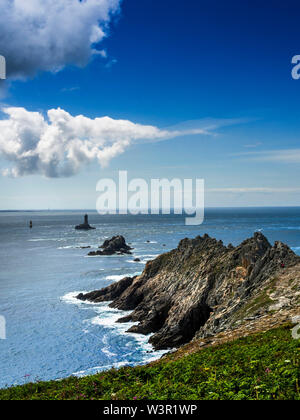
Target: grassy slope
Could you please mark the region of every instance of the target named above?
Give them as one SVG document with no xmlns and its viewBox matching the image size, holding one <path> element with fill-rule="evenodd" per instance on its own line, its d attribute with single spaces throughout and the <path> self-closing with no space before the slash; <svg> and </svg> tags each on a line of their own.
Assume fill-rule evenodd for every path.
<svg viewBox="0 0 300 420">
<path fill-rule="evenodd" d="M 142 367 L 115 369 L 100 374 L 79 379 L 73 377 L 60 381 L 43 382 L 16 387 L 0 391 L 0 399 L 104 399 L 108 400 L 129 399 L 192 399 L 196 400 L 207 399 L 300 399 L 299 383 L 300 379 L 300 345 L 299 340 L 294 340 L 291 335 L 291 325 L 283 327 L 214 347 L 208 348 L 177 360 L 172 360 L 172 355 L 156 363 Z"/>
</svg>

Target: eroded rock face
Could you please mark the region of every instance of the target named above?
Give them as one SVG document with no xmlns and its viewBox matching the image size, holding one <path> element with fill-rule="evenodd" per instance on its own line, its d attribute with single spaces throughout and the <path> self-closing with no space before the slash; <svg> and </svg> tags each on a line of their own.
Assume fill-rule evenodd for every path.
<svg viewBox="0 0 300 420">
<path fill-rule="evenodd" d="M 99 249 L 100 250 L 91 252 L 87 255 L 92 256 L 110 255 L 119 254 L 131 254 L 131 252 L 132 248 L 126 244 L 125 238 L 122 236 L 116 236 L 108 240 L 104 241 L 103 245 L 99 247 Z"/>
<path fill-rule="evenodd" d="M 100 291 L 79 297 L 80 299 L 98 302 L 103 301 L 113 301 L 110 306 L 114 308 L 134 311 L 128 316 L 118 322 L 139 322 L 128 331 L 145 334 L 154 333 L 149 340 L 156 349 L 162 349 L 176 347 L 188 342 L 195 337 L 208 337 L 230 328 L 239 323 L 244 321 L 247 316 L 262 316 L 268 309 L 271 299 L 265 290 L 273 279 L 282 275 L 282 263 L 284 263 L 285 270 L 300 264 L 300 260 L 289 247 L 279 242 L 272 246 L 260 232 L 236 247 L 230 246 L 226 247 L 222 242 L 211 238 L 207 235 L 193 239 L 183 239 L 176 249 L 148 262 L 142 275 L 131 279 L 126 278 Z"/>
</svg>

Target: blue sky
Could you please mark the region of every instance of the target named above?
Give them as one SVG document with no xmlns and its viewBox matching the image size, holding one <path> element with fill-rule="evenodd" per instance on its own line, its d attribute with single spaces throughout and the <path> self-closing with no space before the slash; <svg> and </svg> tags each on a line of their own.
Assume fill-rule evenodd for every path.
<svg viewBox="0 0 300 420">
<path fill-rule="evenodd" d="M 291 75 L 293 55 L 300 54 L 299 31 L 300 6 L 294 1 L 272 1 L 265 5 L 258 1 L 188 0 L 184 2 L 173 0 L 159 2 L 147 0 L 125 0 L 105 23 L 106 36 L 92 47 L 101 52 L 78 66 L 74 57 L 54 70 L 48 62 L 40 66 L 34 64 L 21 80 L 13 74 L 2 85 L 2 107 L 19 107 L 45 116 L 48 110 L 60 108 L 73 116 L 81 114 L 90 119 L 107 116 L 161 129 L 178 126 L 184 131 L 185 127 L 209 127 L 211 134 L 183 135 L 152 142 L 135 142 L 114 157 L 103 168 L 96 159 L 84 165 L 71 176 L 46 177 L 44 172 L 18 173 L 17 177 L 1 176 L 0 209 L 94 208 L 97 196 L 95 188 L 99 178 L 116 177 L 119 170 L 128 170 L 130 178 L 204 178 L 206 185 L 206 206 L 219 206 L 300 205 L 299 168 L 300 164 L 299 119 L 300 80 L 293 80 Z M 9 159 L 6 151 L 0 159 L 0 169 L 10 168 L 15 162 Z M 53 54 L 46 47 L 41 54 Z M 32 48 L 25 53 L 30 56 Z M 0 118 L 8 119 L 3 113 Z"/>
</svg>

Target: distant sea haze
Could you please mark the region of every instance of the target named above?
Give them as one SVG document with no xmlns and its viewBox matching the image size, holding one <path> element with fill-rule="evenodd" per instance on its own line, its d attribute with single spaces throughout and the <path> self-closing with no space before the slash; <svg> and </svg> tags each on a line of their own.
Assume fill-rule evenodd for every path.
<svg viewBox="0 0 300 420">
<path fill-rule="evenodd" d="M 75 231 L 74 227 L 82 222 L 83 211 L 0 212 L 0 315 L 6 318 L 6 340 L 0 340 L 0 387 L 32 381 L 56 379 L 73 375 L 81 376 L 110 368 L 108 367 L 140 364 L 160 357 L 163 352 L 153 352 L 148 337 L 125 333 L 131 325 L 114 323 L 125 313 L 109 308 L 107 303 L 97 305 L 78 301 L 75 297 L 78 293 L 99 289 L 126 276 L 133 276 L 142 272 L 146 262 L 160 254 L 176 247 L 181 239 L 206 234 L 236 245 L 252 235 L 256 231 L 262 231 L 272 243 L 279 239 L 291 246 L 300 256 L 300 208 L 289 208 L 207 209 L 204 224 L 199 226 L 185 226 L 184 216 L 127 216 L 123 215 L 101 216 L 94 212 L 89 212 L 89 223 L 96 227 L 95 231 Z M 96 249 L 106 239 L 116 235 L 123 235 L 133 248 L 133 255 L 102 257 L 87 257 L 89 249 L 82 249 L 88 246 Z M 29 229 L 29 220 L 33 220 L 33 229 Z M 139 258 L 140 262 L 134 262 L 134 258 Z"/>
</svg>

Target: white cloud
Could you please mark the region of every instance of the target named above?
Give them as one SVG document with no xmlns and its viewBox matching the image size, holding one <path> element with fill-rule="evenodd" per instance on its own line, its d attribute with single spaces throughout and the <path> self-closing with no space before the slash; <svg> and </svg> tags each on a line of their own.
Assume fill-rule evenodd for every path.
<svg viewBox="0 0 300 420">
<path fill-rule="evenodd" d="M 61 92 L 72 92 L 80 90 L 81 89 L 77 86 L 73 87 L 67 88 L 63 88 L 62 87 Z"/>
<path fill-rule="evenodd" d="M 125 120 L 116 120 L 106 117 L 91 119 L 81 115 L 74 117 L 60 108 L 49 110 L 46 119 L 40 112 L 30 112 L 23 108 L 4 108 L 3 112 L 7 115 L 6 119 L 0 120 L 0 152 L 5 159 L 13 163 L 13 167 L 5 170 L 3 174 L 18 177 L 33 174 L 39 174 L 49 177 L 67 177 L 77 174 L 82 167 L 94 161 L 98 161 L 100 165 L 104 166 L 108 164 L 112 158 L 122 153 L 133 144 L 137 142 L 155 142 L 184 135 L 207 134 L 203 129 L 181 130 L 162 130 L 156 127 L 138 124 Z"/>
<path fill-rule="evenodd" d="M 286 149 L 284 150 L 267 151 L 256 155 L 256 159 L 264 161 L 278 162 L 289 163 L 300 163 L 300 149 Z"/>
<path fill-rule="evenodd" d="M 109 69 L 118 62 L 117 59 L 113 59 L 109 61 L 108 62 L 105 67 L 108 69 Z"/>
<path fill-rule="evenodd" d="M 103 40 L 108 33 L 108 26 L 112 16 L 118 12 L 121 0 L 4 0 L 0 0 L 0 53 L 6 57 L 8 77 L 13 78 L 32 76 L 38 71 L 57 71 L 70 64 L 80 66 L 86 65 L 93 54 L 97 54 L 105 58 L 107 54 L 105 50 L 96 51 L 93 46 Z"/>
<path fill-rule="evenodd" d="M 262 145 L 262 143 L 260 142 L 255 142 L 257 143 L 248 144 L 244 145 L 244 147 L 249 149 L 256 148 Z"/>
<path fill-rule="evenodd" d="M 251 188 L 245 187 L 235 187 L 233 188 L 212 188 L 206 189 L 206 192 L 213 193 L 238 193 L 236 194 L 245 193 L 259 193 L 266 194 L 271 193 L 269 194 L 276 193 L 299 193 L 300 191 L 300 187 L 249 187 Z"/>
<path fill-rule="evenodd" d="M 300 163 L 300 149 L 284 149 L 280 150 L 273 150 L 256 152 L 252 152 L 242 153 L 236 154 L 236 156 L 245 156 L 253 160 L 260 161 L 270 162 L 289 163 Z"/>
</svg>

